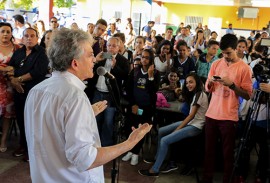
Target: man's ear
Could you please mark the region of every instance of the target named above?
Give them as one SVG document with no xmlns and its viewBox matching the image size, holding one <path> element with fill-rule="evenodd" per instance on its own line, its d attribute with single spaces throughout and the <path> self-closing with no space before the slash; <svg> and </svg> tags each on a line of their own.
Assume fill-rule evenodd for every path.
<svg viewBox="0 0 270 183">
<path fill-rule="evenodd" d="M 77 60 L 73 59 L 71 62 L 71 67 L 75 70 L 77 70 L 78 64 L 77 65 Z"/>
</svg>

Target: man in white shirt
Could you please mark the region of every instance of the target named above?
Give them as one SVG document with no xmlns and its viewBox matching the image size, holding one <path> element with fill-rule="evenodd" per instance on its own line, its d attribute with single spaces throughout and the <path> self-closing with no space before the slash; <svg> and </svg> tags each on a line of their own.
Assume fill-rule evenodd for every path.
<svg viewBox="0 0 270 183">
<path fill-rule="evenodd" d="M 179 40 L 183 40 L 187 43 L 188 47 L 192 46 L 191 43 L 192 45 L 192 40 L 191 36 L 188 35 L 188 31 L 189 31 L 187 27 L 183 27 L 181 30 L 181 34 L 177 36 L 176 36 L 175 40 L 178 41 Z"/>
<path fill-rule="evenodd" d="M 18 14 L 13 16 L 14 26 L 15 27 L 13 31 L 13 36 L 15 39 L 15 43 L 18 44 L 23 44 L 22 41 L 23 36 L 23 32 L 26 28 L 24 24 L 25 24 L 25 20 L 23 16 Z"/>
<path fill-rule="evenodd" d="M 75 30 L 63 29 L 56 32 L 48 50 L 48 56 L 52 64 L 53 72 L 52 77 L 37 85 L 29 92 L 25 107 L 25 127 L 30 163 L 30 168 L 31 178 L 33 183 L 39 183 L 48 182 L 52 183 L 65 182 L 84 182 L 99 183 L 104 182 L 103 165 L 133 148 L 152 127 L 148 124 L 143 124 L 138 129 L 134 129 L 128 140 L 116 145 L 107 147 L 101 147 L 95 116 L 104 110 L 107 104 L 106 101 L 101 101 L 91 105 L 84 91 L 85 87 L 83 80 L 93 77 L 93 68 L 95 60 L 91 46 L 89 34 L 80 30 Z"/>
</svg>

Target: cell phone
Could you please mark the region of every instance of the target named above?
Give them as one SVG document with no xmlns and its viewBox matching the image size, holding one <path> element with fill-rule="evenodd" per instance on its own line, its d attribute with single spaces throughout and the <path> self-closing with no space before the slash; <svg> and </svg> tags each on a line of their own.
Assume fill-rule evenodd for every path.
<svg viewBox="0 0 270 183">
<path fill-rule="evenodd" d="M 219 76 L 212 76 L 216 79 L 221 79 L 221 77 Z"/>
<path fill-rule="evenodd" d="M 112 59 L 112 54 L 108 52 L 104 52 L 102 55 L 103 58 L 106 59 Z"/>
<path fill-rule="evenodd" d="M 143 109 L 139 109 L 138 108 L 137 115 L 142 115 L 143 113 Z"/>
</svg>

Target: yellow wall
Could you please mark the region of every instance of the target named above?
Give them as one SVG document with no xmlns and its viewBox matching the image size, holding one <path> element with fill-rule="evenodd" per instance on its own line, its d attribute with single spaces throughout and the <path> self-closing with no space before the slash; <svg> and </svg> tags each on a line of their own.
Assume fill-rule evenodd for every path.
<svg viewBox="0 0 270 183">
<path fill-rule="evenodd" d="M 208 17 L 222 18 L 222 28 L 226 28 L 229 26 L 225 23 L 228 22 L 233 24 L 233 28 L 238 29 L 250 29 L 261 30 L 263 26 L 265 28 L 270 20 L 269 14 L 270 16 L 270 8 L 259 8 L 258 18 L 254 19 L 248 19 L 244 18 L 240 19 L 236 16 L 239 16 L 235 13 L 238 11 L 238 7 L 234 6 L 218 6 L 196 5 L 176 4 L 170 3 L 164 3 L 164 8 L 168 9 L 167 10 L 167 23 L 169 23 L 177 25 L 181 22 L 185 22 L 185 16 L 198 16 L 203 17 L 203 25 L 208 23 Z"/>
</svg>

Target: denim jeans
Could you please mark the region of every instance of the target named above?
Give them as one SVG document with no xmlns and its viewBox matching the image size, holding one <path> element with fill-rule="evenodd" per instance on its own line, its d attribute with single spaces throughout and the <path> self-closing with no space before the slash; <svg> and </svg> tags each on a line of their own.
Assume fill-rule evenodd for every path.
<svg viewBox="0 0 270 183">
<path fill-rule="evenodd" d="M 99 132 L 101 143 L 102 147 L 109 146 L 113 145 L 114 143 L 113 135 L 114 131 L 114 116 L 116 109 L 115 107 L 112 107 L 112 100 L 109 93 L 100 92 L 96 90 L 94 93 L 93 102 L 94 103 L 104 100 L 107 100 L 107 103 L 108 107 L 101 113 L 97 116 L 96 115 L 97 124 Z"/>
<path fill-rule="evenodd" d="M 152 170 L 155 172 L 159 172 L 159 170 L 167 154 L 168 149 L 170 144 L 172 144 L 181 140 L 199 135 L 201 132 L 202 131 L 198 128 L 191 125 L 188 125 L 181 129 L 175 132 L 172 132 L 183 122 L 181 121 L 182 122 L 177 122 L 163 127 L 159 129 L 158 134 L 158 147 L 157 151 L 155 164 L 153 165 Z"/>
</svg>

